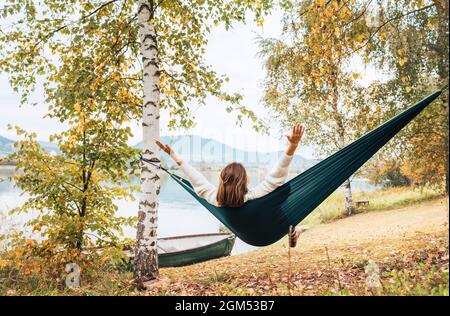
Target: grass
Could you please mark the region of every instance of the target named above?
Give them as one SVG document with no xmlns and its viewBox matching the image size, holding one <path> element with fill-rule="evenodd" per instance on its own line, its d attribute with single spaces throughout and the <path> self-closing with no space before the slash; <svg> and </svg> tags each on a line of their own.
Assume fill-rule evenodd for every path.
<svg viewBox="0 0 450 316">
<path fill-rule="evenodd" d="M 289 284 L 288 261 L 285 241 L 264 249 L 250 253 L 185 267 L 161 269 L 161 274 L 170 280 L 166 286 L 147 292 L 139 292 L 132 286 L 132 273 L 122 273 L 109 269 L 85 272 L 81 288 L 72 290 L 64 288 L 62 279 L 50 279 L 41 274 L 36 274 L 26 277 L 13 278 L 7 276 L 6 270 L 0 269 L 0 295 L 161 295 L 317 295 L 396 295 L 449 295 L 448 232 L 434 234 L 422 234 L 402 239 L 368 243 L 347 247 L 328 249 L 301 249 L 295 248 L 292 252 L 292 276 Z M 380 269 L 380 288 L 371 288 L 367 287 L 365 268 L 370 260 L 376 263 Z"/>
<path fill-rule="evenodd" d="M 443 195 L 439 192 L 429 189 L 414 189 L 410 187 L 402 187 L 400 188 L 391 188 L 365 192 L 359 191 L 353 192 L 353 201 L 355 202 L 359 200 L 368 200 L 370 204 L 366 207 L 353 210 L 353 213 L 358 213 L 372 211 L 388 210 L 402 207 L 437 198 Z M 344 193 L 341 191 L 336 191 L 316 208 L 316 210 L 307 217 L 302 223 L 305 225 L 316 225 L 322 223 L 327 223 L 346 216 L 346 211 L 344 207 Z"/>
<path fill-rule="evenodd" d="M 387 248 L 385 243 L 368 243 L 359 245 L 352 248 L 330 249 L 328 257 L 324 249 L 295 250 L 292 254 L 292 281 L 289 286 L 287 251 L 282 244 L 244 255 L 220 260 L 216 265 L 208 263 L 182 268 L 164 269 L 163 274 L 171 280 L 170 286 L 152 291 L 148 295 L 314 295 L 448 295 L 448 234 L 415 237 L 397 242 L 393 241 Z M 372 289 L 367 286 L 365 268 L 369 260 L 376 262 L 380 269 L 380 288 Z M 220 273 L 220 280 L 212 277 L 215 273 Z M 364 249 L 372 249 L 366 253 Z"/>
</svg>

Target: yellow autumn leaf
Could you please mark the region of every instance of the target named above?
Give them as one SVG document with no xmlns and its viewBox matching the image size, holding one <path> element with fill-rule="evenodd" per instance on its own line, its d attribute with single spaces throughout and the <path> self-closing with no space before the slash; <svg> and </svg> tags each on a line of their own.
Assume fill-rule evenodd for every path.
<svg viewBox="0 0 450 316">
<path fill-rule="evenodd" d="M 165 94 L 174 95 L 174 91 L 172 90 L 165 90 L 164 92 Z"/>
<path fill-rule="evenodd" d="M 399 65 L 402 66 L 409 60 L 407 58 L 403 58 L 399 60 Z"/>
<path fill-rule="evenodd" d="M 0 260 L 0 268 L 2 268 L 6 267 L 10 264 L 9 260 Z"/>
<path fill-rule="evenodd" d="M 129 97 L 130 95 L 130 94 L 127 89 L 124 88 L 120 90 L 119 94 L 122 99 L 125 99 Z"/>
<path fill-rule="evenodd" d="M 83 124 L 79 124 L 76 129 L 76 132 L 80 134 L 83 132 Z"/>
<path fill-rule="evenodd" d="M 81 108 L 81 104 L 77 103 L 74 105 L 74 107 L 75 111 L 80 112 Z"/>
<path fill-rule="evenodd" d="M 341 34 L 340 30 L 337 26 L 335 29 L 335 33 L 336 37 L 339 37 Z"/>
<path fill-rule="evenodd" d="M 120 81 L 121 77 L 119 73 L 113 73 L 112 75 L 112 79 L 115 81 Z"/>
</svg>

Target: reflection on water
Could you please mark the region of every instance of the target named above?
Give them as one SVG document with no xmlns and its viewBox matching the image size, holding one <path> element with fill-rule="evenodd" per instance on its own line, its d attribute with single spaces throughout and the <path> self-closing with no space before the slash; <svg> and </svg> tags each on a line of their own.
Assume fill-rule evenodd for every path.
<svg viewBox="0 0 450 316">
<path fill-rule="evenodd" d="M 209 233 L 218 232 L 221 225 L 217 219 L 203 207 L 179 185 L 174 181 L 170 179 L 167 175 L 163 175 L 161 186 L 159 214 L 158 217 L 158 233 L 160 237 L 205 233 Z M 20 190 L 14 187 L 12 182 L 8 180 L 8 176 L 12 175 L 14 169 L 0 166 L 0 212 L 6 212 L 22 203 L 27 199 L 26 195 L 22 195 Z M 116 202 L 119 208 L 118 216 L 137 216 L 139 194 L 136 192 L 136 201 L 130 201 L 121 200 Z M 247 252 L 257 248 L 244 243 L 237 239 L 233 250 L 233 254 Z M 353 189 L 358 190 L 370 191 L 376 189 L 363 180 L 353 181 Z M 249 172 L 250 186 L 257 184 L 264 174 L 264 170 Z M 217 183 L 219 171 L 205 171 L 204 174 L 212 183 Z M 127 228 L 124 233 L 128 237 L 135 238 L 135 228 Z M 17 223 L 22 223 L 27 220 L 26 215 L 21 215 L 13 220 Z M 291 177 L 296 175 L 292 173 Z"/>
</svg>

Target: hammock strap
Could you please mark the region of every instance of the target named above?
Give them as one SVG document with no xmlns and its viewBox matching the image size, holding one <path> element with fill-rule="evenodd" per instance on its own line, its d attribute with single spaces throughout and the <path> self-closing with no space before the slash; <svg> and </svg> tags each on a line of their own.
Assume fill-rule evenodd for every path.
<svg viewBox="0 0 450 316">
<path fill-rule="evenodd" d="M 154 162 L 149 159 L 144 158 L 140 153 L 140 158 L 136 162 L 143 161 L 156 167 L 164 171 L 170 175 L 172 174 L 169 170 L 161 166 L 161 165 Z"/>
<path fill-rule="evenodd" d="M 187 181 L 181 177 L 171 172 L 166 168 L 150 160 L 145 158 L 140 154 L 140 158 L 136 161 L 142 161 L 152 165 L 164 171 L 165 172 L 172 178 L 188 190 L 195 192 L 191 186 L 187 185 L 184 181 Z"/>
</svg>

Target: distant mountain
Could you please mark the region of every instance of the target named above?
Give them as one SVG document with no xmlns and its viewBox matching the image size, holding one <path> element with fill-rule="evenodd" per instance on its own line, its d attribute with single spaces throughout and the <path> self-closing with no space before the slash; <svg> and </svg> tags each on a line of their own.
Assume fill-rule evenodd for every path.
<svg viewBox="0 0 450 316">
<path fill-rule="evenodd" d="M 14 152 L 14 145 L 15 141 L 4 137 L 0 135 L 0 155 L 2 156 L 6 156 Z M 58 152 L 59 150 L 56 144 L 50 143 L 51 142 L 39 141 L 40 144 L 44 150 L 51 152 L 54 151 L 54 152 Z"/>
<path fill-rule="evenodd" d="M 246 167 L 253 168 L 268 167 L 273 164 L 282 153 L 282 151 L 266 152 L 257 152 L 240 150 L 227 145 L 210 138 L 205 138 L 195 135 L 190 135 L 186 136 L 162 136 L 161 140 L 170 145 L 174 150 L 193 164 L 200 165 L 205 168 L 209 167 L 213 168 L 218 167 L 222 167 L 228 163 L 234 161 L 243 163 Z M 318 160 L 307 159 L 299 155 L 295 155 L 290 167 L 297 170 L 303 170 L 308 168 L 317 163 Z M 171 160 L 165 154 L 162 159 L 170 165 L 172 164 Z M 140 142 L 134 146 L 142 149 L 142 142 Z"/>
<path fill-rule="evenodd" d="M 7 138 L 0 136 L 0 155 L 5 156 L 11 153 L 12 154 L 14 141 L 11 140 Z"/>
<path fill-rule="evenodd" d="M 204 168 L 217 168 L 222 167 L 230 162 L 235 161 L 243 163 L 247 168 L 263 168 L 271 166 L 278 158 L 282 153 L 282 151 L 266 152 L 256 152 L 237 149 L 210 138 L 205 138 L 195 135 L 187 136 L 162 136 L 161 140 L 166 143 L 171 145 L 173 149 L 186 159 L 187 159 L 194 165 Z M 319 160 L 307 159 L 299 155 L 295 155 L 291 165 L 292 170 L 305 170 L 318 162 Z M 0 136 L 0 155 L 4 156 L 8 155 L 14 151 L 14 141 L 4 137 Z M 55 144 L 48 142 L 40 142 L 41 146 L 47 151 L 53 151 L 58 152 L 58 148 Z M 171 167 L 173 163 L 165 153 L 162 158 Z M 133 147 L 142 148 L 142 142 L 140 142 Z"/>
<path fill-rule="evenodd" d="M 2 146 L 9 143 L 13 142 L 13 141 L 2 136 L 0 136 L 0 146 Z"/>
</svg>

